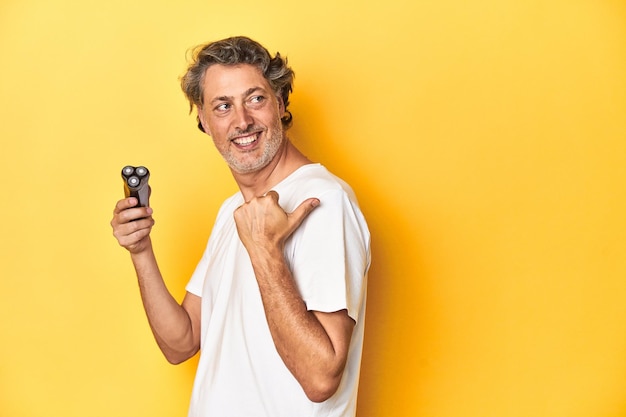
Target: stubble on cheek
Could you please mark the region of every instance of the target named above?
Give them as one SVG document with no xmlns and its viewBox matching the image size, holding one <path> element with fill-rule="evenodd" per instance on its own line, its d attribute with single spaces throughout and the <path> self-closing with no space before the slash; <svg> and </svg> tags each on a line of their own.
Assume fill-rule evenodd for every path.
<svg viewBox="0 0 626 417">
<path fill-rule="evenodd" d="M 223 149 L 219 150 L 228 165 L 233 171 L 242 174 L 254 172 L 263 168 L 271 162 L 278 152 L 284 140 L 280 119 L 278 119 L 278 126 L 273 126 L 272 134 L 264 138 L 263 147 L 259 156 L 259 148 L 248 152 L 238 150 L 229 140 Z M 261 141 L 263 135 L 267 134 L 267 129 L 259 136 Z"/>
</svg>

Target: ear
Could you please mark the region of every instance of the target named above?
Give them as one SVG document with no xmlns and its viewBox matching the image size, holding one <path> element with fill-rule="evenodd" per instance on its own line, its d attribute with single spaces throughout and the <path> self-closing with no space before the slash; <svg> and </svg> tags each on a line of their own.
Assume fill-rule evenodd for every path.
<svg viewBox="0 0 626 417">
<path fill-rule="evenodd" d="M 210 136 L 211 136 L 210 130 L 209 130 L 207 121 L 203 111 L 203 107 L 199 106 L 198 105 L 197 110 L 199 124 L 199 128 L 201 125 L 203 131 Z"/>
<path fill-rule="evenodd" d="M 277 102 L 278 102 L 280 118 L 282 119 L 284 117 L 285 113 L 285 109 L 284 102 L 281 96 L 280 95 L 276 95 Z"/>
</svg>

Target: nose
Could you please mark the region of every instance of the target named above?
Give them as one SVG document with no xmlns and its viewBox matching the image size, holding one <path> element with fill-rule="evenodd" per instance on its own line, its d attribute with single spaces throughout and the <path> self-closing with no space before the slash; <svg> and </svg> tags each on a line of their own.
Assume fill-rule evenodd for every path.
<svg viewBox="0 0 626 417">
<path fill-rule="evenodd" d="M 249 127 L 254 124 L 254 120 L 251 115 L 248 109 L 244 106 L 239 106 L 235 109 L 234 116 L 235 118 L 234 123 L 236 128 L 240 130 L 245 131 Z"/>
</svg>

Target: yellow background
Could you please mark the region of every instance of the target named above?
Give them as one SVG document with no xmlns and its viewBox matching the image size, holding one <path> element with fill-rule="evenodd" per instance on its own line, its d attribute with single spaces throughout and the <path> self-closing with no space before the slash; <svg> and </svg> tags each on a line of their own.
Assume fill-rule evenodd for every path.
<svg viewBox="0 0 626 417">
<path fill-rule="evenodd" d="M 178 300 L 201 254 L 219 204 L 237 188 L 211 142 L 197 130 L 178 85 L 191 45 L 243 33 L 288 56 L 296 72 L 291 138 L 312 159 L 320 161 L 354 186 L 370 225 L 374 244 L 358 417 L 626 417 L 626 2 L 619 0 L 483 0 L 293 1 L 1 0 L 0 5 L 0 176 L 2 195 L 0 234 L 0 415 L 10 417 L 168 417 L 185 415 L 196 361 L 176 367 L 167 364 L 154 344 L 142 309 L 130 260 L 111 235 L 109 223 L 114 202 L 122 195 L 121 166 L 142 163 L 152 170 L 155 248 L 168 284 Z"/>
</svg>

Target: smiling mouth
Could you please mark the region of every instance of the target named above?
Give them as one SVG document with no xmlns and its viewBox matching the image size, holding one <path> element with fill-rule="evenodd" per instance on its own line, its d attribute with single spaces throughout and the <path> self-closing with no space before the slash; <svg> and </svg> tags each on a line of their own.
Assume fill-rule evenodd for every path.
<svg viewBox="0 0 626 417">
<path fill-rule="evenodd" d="M 239 136 L 232 139 L 231 140 L 235 145 L 240 146 L 248 146 L 256 142 L 258 139 L 261 133 L 262 132 L 258 131 L 244 136 Z"/>
</svg>

